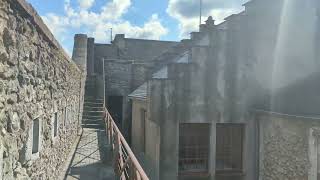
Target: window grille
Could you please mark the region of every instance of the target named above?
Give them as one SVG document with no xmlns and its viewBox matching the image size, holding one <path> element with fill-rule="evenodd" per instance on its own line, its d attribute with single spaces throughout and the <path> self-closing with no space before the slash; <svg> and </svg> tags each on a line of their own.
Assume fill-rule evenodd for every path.
<svg viewBox="0 0 320 180">
<path fill-rule="evenodd" d="M 179 137 L 179 174 L 208 174 L 208 160 L 209 152 L 210 124 L 180 124 Z"/>
<path fill-rule="evenodd" d="M 216 131 L 217 135 L 216 136 L 216 169 L 218 173 L 221 172 L 237 172 L 241 173 L 242 172 L 243 164 L 243 144 L 244 130 L 244 126 L 241 124 L 229 124 L 225 123 L 227 124 L 217 124 Z"/>
</svg>

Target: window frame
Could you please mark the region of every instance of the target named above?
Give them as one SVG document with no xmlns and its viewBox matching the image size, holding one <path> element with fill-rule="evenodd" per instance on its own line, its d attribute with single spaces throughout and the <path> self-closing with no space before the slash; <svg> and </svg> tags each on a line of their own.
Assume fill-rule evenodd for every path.
<svg viewBox="0 0 320 180">
<path fill-rule="evenodd" d="M 216 152 L 215 164 L 215 168 L 216 174 L 231 174 L 229 173 L 236 174 L 243 174 L 244 172 L 244 152 L 246 129 L 246 125 L 243 123 L 217 123 L 216 126 Z M 220 157 L 218 150 L 218 137 L 219 139 L 218 130 L 219 126 L 226 126 L 222 128 L 239 128 L 241 128 L 239 132 L 241 132 L 241 144 L 240 142 L 241 148 L 241 152 L 239 152 L 240 158 L 238 159 L 241 159 L 240 162 L 236 162 L 242 167 L 231 169 L 233 168 L 218 169 L 218 164 L 217 166 L 219 155 Z M 233 136 L 234 135 L 234 137 L 239 137 L 233 134 L 231 134 L 230 138 L 233 139 Z M 233 133 L 232 129 L 231 130 L 230 132 Z M 233 144 L 229 145 L 232 146 L 233 146 Z M 232 156 L 231 153 L 230 156 Z M 231 157 L 230 157 L 231 159 L 233 158 Z"/>
<path fill-rule="evenodd" d="M 34 118 L 32 121 L 30 129 L 29 137 L 31 144 L 30 143 L 30 148 L 31 160 L 34 160 L 39 158 L 40 156 L 41 149 L 42 133 L 42 121 L 40 117 L 41 116 Z M 34 142 L 34 124 L 37 119 L 38 123 L 38 139 L 37 152 L 33 152 Z"/>
<path fill-rule="evenodd" d="M 65 131 L 67 130 L 68 122 L 68 118 L 69 120 L 68 115 L 68 109 L 67 104 L 63 109 L 64 121 L 64 125 L 63 123 Z"/>
<path fill-rule="evenodd" d="M 51 126 L 52 130 L 52 134 L 50 135 L 52 135 L 52 139 L 55 143 L 55 141 L 59 135 L 59 116 L 57 111 L 53 113 L 52 117 Z"/>
<path fill-rule="evenodd" d="M 185 176 L 204 177 L 208 177 L 210 173 L 210 142 L 211 126 L 213 126 L 209 123 L 180 123 L 179 125 L 179 129 L 178 162 L 178 168 L 179 176 Z M 201 164 L 206 168 L 200 169 L 202 168 L 196 169 L 186 169 L 182 170 L 181 163 L 187 159 L 188 159 L 187 155 L 186 154 L 183 158 L 181 154 L 183 152 L 182 145 L 183 147 L 182 141 L 189 139 L 191 137 L 195 137 L 193 138 L 196 139 L 198 138 L 205 141 L 198 141 L 196 140 L 192 142 L 202 142 L 198 144 L 200 146 L 194 146 L 195 151 L 190 151 L 188 152 L 192 154 L 194 152 L 200 154 L 195 155 L 193 159 L 197 159 L 201 161 L 205 161 L 205 163 Z M 192 128 L 197 128 L 204 129 L 198 133 L 196 133 L 200 131 L 194 130 L 192 136 L 189 130 L 185 135 L 182 135 L 183 131 L 183 126 L 190 126 L 184 128 L 190 128 L 191 125 L 197 126 L 199 127 L 194 127 Z M 192 145 L 195 145 L 194 143 L 190 143 L 191 145 L 188 145 L 188 148 L 192 148 Z M 200 153 L 202 148 L 203 152 L 203 154 Z M 204 140 L 203 136 L 207 138 Z M 205 157 L 200 157 L 203 156 Z M 192 162 L 192 157 L 191 160 Z"/>
</svg>

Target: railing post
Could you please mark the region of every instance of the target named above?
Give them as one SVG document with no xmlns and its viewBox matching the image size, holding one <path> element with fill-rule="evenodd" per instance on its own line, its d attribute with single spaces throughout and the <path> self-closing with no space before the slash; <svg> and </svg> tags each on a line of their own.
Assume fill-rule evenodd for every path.
<svg viewBox="0 0 320 180">
<path fill-rule="evenodd" d="M 110 145 L 112 144 L 111 139 L 111 135 L 110 131 L 111 127 L 110 129 L 111 124 L 109 120 L 109 115 L 107 111 L 106 112 L 106 116 L 107 130 L 108 141 Z"/>
<path fill-rule="evenodd" d="M 118 153 L 120 148 L 119 144 L 117 142 L 115 143 L 114 154 L 114 171 L 117 177 L 117 178 L 121 177 L 120 171 L 121 167 L 119 169 L 119 164 L 120 154 Z"/>
<path fill-rule="evenodd" d="M 105 122 L 106 120 L 108 138 L 111 144 L 112 150 L 114 157 L 113 161 L 114 165 L 114 173 L 115 171 L 117 178 L 115 179 L 126 180 L 149 180 L 149 179 L 146 174 L 137 160 L 130 147 L 119 130 L 113 119 L 107 109 L 105 107 Z"/>
<path fill-rule="evenodd" d="M 114 140 L 114 136 L 113 125 L 112 120 L 109 116 L 110 126 L 111 140 L 112 145 L 111 143 L 112 147 L 111 145 L 112 149 L 113 151 L 115 147 L 114 142 L 115 144 Z"/>
<path fill-rule="evenodd" d="M 118 131 L 117 134 L 117 140 L 118 152 L 117 152 L 119 155 L 119 170 L 120 170 L 124 168 L 123 155 L 121 144 L 121 139 Z M 126 180 L 125 179 L 125 177 L 124 172 L 119 172 L 121 173 L 120 175 L 120 179 Z"/>
<path fill-rule="evenodd" d="M 129 163 L 129 180 L 137 180 L 137 178 L 136 171 L 137 171 L 133 163 L 132 162 L 131 160 Z"/>
</svg>

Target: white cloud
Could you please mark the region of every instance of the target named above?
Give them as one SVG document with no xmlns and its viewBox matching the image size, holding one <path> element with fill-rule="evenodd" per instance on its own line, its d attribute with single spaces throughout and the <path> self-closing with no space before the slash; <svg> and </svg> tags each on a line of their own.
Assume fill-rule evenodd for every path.
<svg viewBox="0 0 320 180">
<path fill-rule="evenodd" d="M 187 37 L 190 32 L 194 31 L 198 31 L 199 26 L 200 4 L 200 0 L 169 0 L 167 11 L 168 14 L 179 21 L 180 36 L 183 38 Z M 224 21 L 224 18 L 232 14 L 240 12 L 242 8 L 241 5 L 247 0 L 203 0 L 202 16 L 203 22 L 208 16 L 212 16 L 216 21 L 216 23 L 220 23 Z"/>
<path fill-rule="evenodd" d="M 66 31 L 68 29 L 64 28 L 69 24 L 69 22 L 68 18 L 57 16 L 56 14 L 50 13 L 45 16 L 42 17 L 42 18 L 53 34 L 59 38 L 59 39 L 63 39 L 64 38 L 63 35 Z"/>
<path fill-rule="evenodd" d="M 113 1 L 109 3 L 105 6 L 102 9 L 101 17 L 104 19 L 115 19 L 119 18 L 124 14 L 126 13 L 131 4 L 131 0 L 113 0 Z"/>
<path fill-rule="evenodd" d="M 94 0 L 78 0 L 78 2 L 80 6 L 80 8 L 84 9 L 88 9 L 91 8 L 94 3 Z"/>
<path fill-rule="evenodd" d="M 72 30 L 77 33 L 86 33 L 90 36 L 94 37 L 97 42 L 103 42 L 110 41 L 110 33 L 109 31 L 112 26 L 114 33 L 121 33 L 126 34 L 126 37 L 138 38 L 155 39 L 160 39 L 164 35 L 168 33 L 168 30 L 161 23 L 161 21 L 157 14 L 153 14 L 142 26 L 138 26 L 131 24 L 128 20 L 123 19 L 123 15 L 128 12 L 131 5 L 131 0 L 115 0 L 109 1 L 103 6 L 99 12 L 94 12 L 90 10 L 90 8 L 94 2 L 94 0 L 78 0 L 79 4 L 79 8 L 71 6 L 70 0 L 65 0 L 64 8 L 65 12 L 64 16 L 52 13 L 46 14 L 43 19 L 55 36 L 63 43 L 63 40 L 68 39 L 69 41 L 72 37 L 67 33 Z"/>
</svg>

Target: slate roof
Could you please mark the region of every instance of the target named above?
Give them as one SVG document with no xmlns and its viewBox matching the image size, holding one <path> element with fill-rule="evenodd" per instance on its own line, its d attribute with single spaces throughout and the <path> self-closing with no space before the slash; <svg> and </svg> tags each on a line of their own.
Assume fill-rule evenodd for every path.
<svg viewBox="0 0 320 180">
<path fill-rule="evenodd" d="M 128 98 L 146 99 L 147 95 L 147 82 L 144 83 L 144 84 L 139 87 L 134 91 L 130 94 L 128 96 L 130 97 Z M 155 73 L 154 73 L 152 77 L 156 79 L 166 79 L 168 76 L 168 66 L 164 66 L 164 67 Z M 174 60 L 173 61 L 173 62 L 178 63 L 188 63 L 189 61 L 189 51 L 186 51 L 183 53 L 178 57 Z"/>
<path fill-rule="evenodd" d="M 147 82 L 146 82 L 143 84 L 135 90 L 130 94 L 128 95 L 130 99 L 131 98 L 142 99 L 146 99 L 147 95 Z"/>
</svg>

